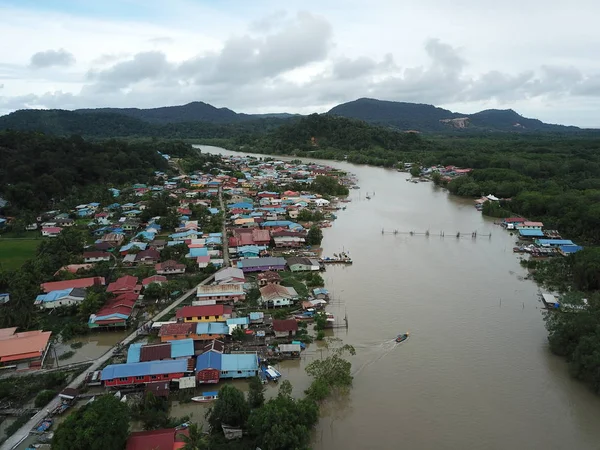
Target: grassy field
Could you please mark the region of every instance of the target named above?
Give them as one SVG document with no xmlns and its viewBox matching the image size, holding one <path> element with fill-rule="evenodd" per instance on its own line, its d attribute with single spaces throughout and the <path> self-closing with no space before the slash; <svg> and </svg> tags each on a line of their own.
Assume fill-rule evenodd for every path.
<svg viewBox="0 0 600 450">
<path fill-rule="evenodd" d="M 25 261 L 34 257 L 38 246 L 41 242 L 41 239 L 8 239 L 4 237 L 0 237 L 0 264 L 3 268 L 10 269 L 19 269 Z"/>
</svg>

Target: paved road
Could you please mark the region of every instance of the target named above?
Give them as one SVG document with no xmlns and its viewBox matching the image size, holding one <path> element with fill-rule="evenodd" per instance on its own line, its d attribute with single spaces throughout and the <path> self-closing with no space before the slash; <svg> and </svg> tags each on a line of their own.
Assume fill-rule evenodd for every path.
<svg viewBox="0 0 600 450">
<path fill-rule="evenodd" d="M 47 414 L 47 410 L 52 410 L 60 404 L 61 399 L 57 396 L 44 408 L 36 414 L 22 427 L 5 441 L 0 448 L 0 450 L 11 450 L 18 446 L 29 434 L 30 430 L 34 428 Z M 157 314 L 148 322 L 144 324 L 119 343 L 123 345 L 128 345 L 137 337 L 143 327 L 156 321 L 163 317 L 176 308 L 186 299 L 196 292 L 197 286 L 189 290 L 179 297 L 170 305 Z M 90 368 L 75 378 L 67 387 L 72 388 L 79 388 L 83 383 L 88 372 L 97 370 L 110 359 L 117 344 L 110 348 L 105 354 L 94 360 Z M 212 275 L 201 282 L 198 286 L 206 284 L 210 282 L 214 279 L 214 275 Z"/>
<path fill-rule="evenodd" d="M 219 190 L 219 196 L 220 208 L 223 215 L 222 234 L 223 261 L 224 259 L 223 267 L 228 267 L 230 266 L 228 242 L 226 226 L 226 210 L 224 204 L 222 193 L 222 188 L 220 185 Z"/>
</svg>

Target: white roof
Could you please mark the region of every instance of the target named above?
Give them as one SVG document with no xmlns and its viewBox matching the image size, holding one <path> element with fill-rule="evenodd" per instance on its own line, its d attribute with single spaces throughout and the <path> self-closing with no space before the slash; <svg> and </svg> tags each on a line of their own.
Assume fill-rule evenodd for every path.
<svg viewBox="0 0 600 450">
<path fill-rule="evenodd" d="M 545 304 L 546 303 L 553 303 L 551 304 L 557 303 L 557 300 L 555 296 L 551 294 L 546 293 L 542 294 Z"/>
</svg>

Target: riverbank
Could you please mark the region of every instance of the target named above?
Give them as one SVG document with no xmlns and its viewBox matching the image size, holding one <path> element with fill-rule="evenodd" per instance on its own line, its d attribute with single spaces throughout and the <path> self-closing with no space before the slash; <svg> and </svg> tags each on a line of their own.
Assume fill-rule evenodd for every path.
<svg viewBox="0 0 600 450">
<path fill-rule="evenodd" d="M 334 228 L 323 230 L 323 252 L 329 255 L 349 247 L 355 263 L 351 266 L 333 266 L 324 275 L 326 287 L 332 294 L 331 311 L 337 316 L 348 315 L 349 328 L 332 332 L 357 348 L 357 355 L 352 357 L 354 381 L 350 397 L 323 410 L 312 448 L 391 448 L 401 441 L 416 448 L 470 449 L 476 441 L 484 448 L 571 448 L 594 449 L 600 436 L 593 418 L 600 413 L 600 403 L 583 384 L 570 379 L 565 362 L 549 353 L 537 288 L 513 254 L 514 238 L 476 211 L 471 200 L 455 197 L 429 183 L 406 183 L 407 173 L 340 162 L 322 162 L 356 174 L 361 189 L 350 191 L 351 206 L 336 221 Z M 301 360 L 283 362 L 278 368 L 299 393 L 308 386 L 303 367 L 313 358 L 319 357 L 319 348 Z M 381 230 L 447 230 L 446 237 L 417 235 L 381 235 Z M 479 234 L 492 234 L 491 238 L 478 239 L 447 237 L 452 232 L 477 230 Z M 409 330 L 412 337 L 398 348 L 391 345 L 394 336 Z M 204 149 L 208 152 L 240 155 L 220 149 Z M 377 192 L 370 201 L 365 198 L 364 192 Z"/>
</svg>

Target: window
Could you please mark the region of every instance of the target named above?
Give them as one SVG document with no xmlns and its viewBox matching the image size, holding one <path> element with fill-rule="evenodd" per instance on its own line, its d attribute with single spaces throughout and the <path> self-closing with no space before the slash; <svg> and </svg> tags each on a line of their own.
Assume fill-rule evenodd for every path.
<svg viewBox="0 0 600 450">
<path fill-rule="evenodd" d="M 155 375 L 151 375 L 151 379 L 153 379 L 153 380 L 157 378 L 157 376 Z"/>
<path fill-rule="evenodd" d="M 228 374 L 228 371 L 222 371 L 221 374 L 224 375 Z"/>
<path fill-rule="evenodd" d="M 205 320 L 209 320 L 210 318 L 210 316 L 205 316 Z"/>
<path fill-rule="evenodd" d="M 144 376 L 136 376 L 135 379 L 138 380 L 143 380 L 144 378 Z"/>
<path fill-rule="evenodd" d="M 237 371 L 238 374 L 242 374 L 242 371 Z"/>
<path fill-rule="evenodd" d="M 126 377 L 123 377 L 119 378 L 119 381 L 128 381 L 128 378 Z"/>
</svg>

